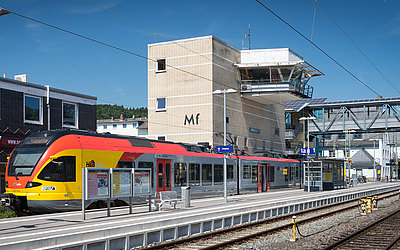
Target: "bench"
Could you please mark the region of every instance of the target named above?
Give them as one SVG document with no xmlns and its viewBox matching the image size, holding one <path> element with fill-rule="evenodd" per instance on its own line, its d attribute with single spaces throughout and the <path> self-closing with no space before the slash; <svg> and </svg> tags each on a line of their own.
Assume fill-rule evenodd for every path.
<svg viewBox="0 0 400 250">
<path fill-rule="evenodd" d="M 180 200 L 177 196 L 177 192 L 175 191 L 159 191 L 161 192 L 156 192 L 155 197 L 155 204 L 157 208 L 157 205 L 160 210 L 165 203 L 169 203 L 171 207 L 172 207 L 175 209 L 178 202 L 181 202 L 181 198 Z"/>
</svg>

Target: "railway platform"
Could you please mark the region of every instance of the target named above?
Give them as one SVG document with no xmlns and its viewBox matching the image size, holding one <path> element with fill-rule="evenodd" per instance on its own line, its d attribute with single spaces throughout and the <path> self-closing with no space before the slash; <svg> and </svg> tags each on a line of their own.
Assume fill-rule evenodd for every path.
<svg viewBox="0 0 400 250">
<path fill-rule="evenodd" d="M 80 211 L 29 216 L 0 220 L 0 249 L 128 249 L 167 240 L 215 230 L 226 227 L 276 216 L 310 208 L 389 191 L 400 189 L 400 182 L 374 183 L 360 184 L 353 188 L 319 192 L 308 193 L 301 189 L 291 190 L 275 190 L 271 192 L 246 194 L 235 196 L 228 196 L 228 203 L 224 203 L 224 197 L 193 199 L 189 208 L 184 208 L 182 204 L 173 209 L 167 206 L 161 211 L 148 212 L 147 205 L 133 207 L 133 214 L 128 214 L 128 208 L 112 208 L 111 217 L 106 216 L 107 212 L 103 209 L 89 211 L 86 216 L 88 220 L 82 221 Z"/>
</svg>

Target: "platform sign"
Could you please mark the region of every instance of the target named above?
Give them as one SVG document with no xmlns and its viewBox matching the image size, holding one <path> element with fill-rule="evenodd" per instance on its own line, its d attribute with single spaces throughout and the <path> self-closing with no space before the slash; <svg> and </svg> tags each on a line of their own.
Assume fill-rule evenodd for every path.
<svg viewBox="0 0 400 250">
<path fill-rule="evenodd" d="M 145 168 L 141 169 L 135 169 L 134 174 L 134 196 L 146 196 L 151 195 L 151 169 L 149 168 Z"/>
<path fill-rule="evenodd" d="M 300 148 L 300 154 L 306 155 L 307 153 L 307 148 Z M 315 156 L 316 152 L 315 148 L 309 148 L 309 153 L 307 154 L 314 154 Z"/>
<path fill-rule="evenodd" d="M 216 146 L 216 153 L 232 153 L 233 151 L 233 146 L 231 145 L 227 146 Z"/>
</svg>

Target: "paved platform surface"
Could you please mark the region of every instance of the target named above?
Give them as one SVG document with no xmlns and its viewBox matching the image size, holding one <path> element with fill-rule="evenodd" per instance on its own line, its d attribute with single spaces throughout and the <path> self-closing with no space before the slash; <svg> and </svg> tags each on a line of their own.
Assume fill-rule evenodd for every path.
<svg viewBox="0 0 400 250">
<path fill-rule="evenodd" d="M 324 197 L 329 197 L 341 194 L 355 192 L 359 192 L 376 188 L 396 186 L 400 187 L 400 182 L 379 182 L 375 184 L 372 183 L 360 184 L 353 188 L 319 192 L 308 193 L 300 189 L 280 190 L 276 190 L 266 193 L 258 193 L 230 196 L 228 196 L 228 203 L 225 203 L 223 197 L 219 197 L 199 199 L 192 199 L 190 208 L 182 208 L 183 204 L 178 204 L 177 209 L 173 209 L 168 205 L 161 211 L 148 212 L 148 206 L 143 205 L 134 207 L 133 214 L 128 214 L 128 208 L 113 208 L 111 212 L 111 217 L 106 216 L 107 211 L 103 209 L 97 210 L 92 210 L 87 213 L 87 220 L 83 221 L 81 220 L 82 213 L 78 211 L 74 212 L 57 213 L 29 216 L 0 220 L 0 249 L 9 249 L 5 244 L 20 242 L 27 242 L 33 240 L 54 238 L 63 235 L 73 237 L 84 234 L 88 235 L 93 234 L 88 238 L 104 237 L 104 235 L 110 234 L 110 228 L 116 234 L 139 231 L 140 230 L 151 230 L 158 227 L 169 226 L 174 223 L 184 223 L 191 220 L 199 220 L 221 214 L 234 213 L 241 210 L 248 209 L 253 209 L 261 206 L 266 207 L 277 207 L 292 202 L 308 200 Z M 41 246 L 30 245 L 33 248 Z M 67 236 L 64 240 L 68 240 Z M 56 244 L 60 244 L 59 240 Z"/>
</svg>

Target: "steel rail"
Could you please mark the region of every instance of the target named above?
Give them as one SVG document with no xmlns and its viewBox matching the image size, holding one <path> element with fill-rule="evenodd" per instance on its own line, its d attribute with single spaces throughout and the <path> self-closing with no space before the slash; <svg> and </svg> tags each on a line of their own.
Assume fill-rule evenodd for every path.
<svg viewBox="0 0 400 250">
<path fill-rule="evenodd" d="M 216 237 L 228 233 L 244 229 L 249 229 L 255 226 L 268 223 L 282 221 L 280 220 L 291 218 L 294 216 L 302 215 L 329 208 L 354 202 L 360 199 L 358 198 L 331 204 L 320 207 L 313 208 L 288 214 L 249 223 L 222 229 L 217 231 L 209 232 L 193 236 L 161 243 L 141 248 L 139 249 L 169 249 L 177 246 L 204 239 Z M 267 229 L 261 230 L 258 232 L 248 234 L 228 240 L 210 245 L 198 249 L 216 249 L 239 243 L 259 236 L 271 233 L 284 229 L 290 228 L 294 225 L 291 223 L 287 223 L 282 225 Z M 306 223 L 320 219 L 321 217 L 325 217 L 358 207 L 358 203 L 349 206 L 331 211 L 305 219 L 297 220 L 297 224 L 301 224 Z M 377 199 L 379 200 L 384 199 L 399 195 L 399 190 L 395 190 L 379 194 L 382 196 Z"/>
<path fill-rule="evenodd" d="M 380 219 L 369 224 L 363 228 L 347 236 L 324 248 L 324 250 L 334 249 L 339 246 L 343 245 L 351 240 L 352 240 L 366 231 L 392 217 L 400 213 L 400 210 L 398 210 Z M 399 236 L 384 248 L 385 249 L 389 249 L 399 240 L 400 236 Z"/>
</svg>

